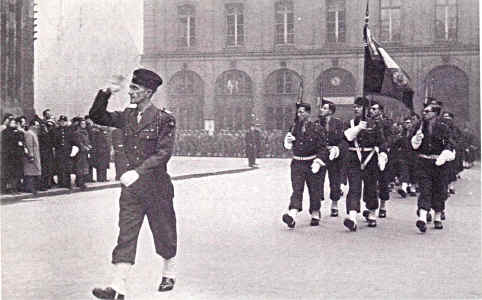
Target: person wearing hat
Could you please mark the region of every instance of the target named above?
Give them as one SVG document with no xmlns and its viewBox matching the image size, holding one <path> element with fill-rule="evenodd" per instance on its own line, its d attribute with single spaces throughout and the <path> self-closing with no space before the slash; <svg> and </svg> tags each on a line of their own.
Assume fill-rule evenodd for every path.
<svg viewBox="0 0 482 300">
<path fill-rule="evenodd" d="M 321 127 L 325 129 L 327 136 L 329 155 L 329 159 L 326 161 L 327 167 L 320 170 L 321 183 L 321 200 L 324 201 L 324 186 L 326 171 L 328 171 L 330 187 L 331 211 L 330 214 L 333 218 L 338 216 L 338 206 L 337 204 L 342 194 L 341 188 L 341 180 L 343 164 L 342 156 L 341 155 L 342 151 L 345 147 L 343 131 L 344 131 L 345 125 L 343 121 L 333 116 L 336 111 L 336 106 L 333 102 L 323 99 L 321 100 L 320 107 L 320 115 L 318 121 Z"/>
<path fill-rule="evenodd" d="M 436 104 L 428 104 L 423 110 L 423 120 L 421 125 L 411 138 L 411 145 L 417 154 L 418 177 L 420 188 L 420 194 L 418 200 L 418 219 L 415 226 L 423 233 L 427 230 L 427 215 L 433 208 L 435 212 L 434 223 L 434 229 L 443 229 L 441 215 L 445 208 L 445 202 L 447 190 L 446 187 L 447 162 L 455 159 L 455 146 L 451 134 L 451 129 L 443 122 L 439 116 L 441 112 L 441 106 Z"/>
<path fill-rule="evenodd" d="M 255 124 L 251 124 L 250 127 L 245 136 L 245 144 L 246 154 L 248 158 L 248 163 L 249 167 L 253 167 L 257 166 L 256 161 L 256 157 L 260 148 L 261 140 L 261 134 L 256 128 Z"/>
<path fill-rule="evenodd" d="M 346 164 L 349 189 L 346 199 L 346 208 L 348 215 L 344 220 L 344 225 L 351 231 L 357 231 L 357 215 L 360 211 L 360 202 L 362 195 L 362 183 L 363 185 L 363 197 L 368 213 L 366 217 L 369 227 L 377 227 L 375 212 L 379 206 L 377 191 L 377 184 L 379 171 L 383 171 L 386 165 L 388 160 L 386 152 L 384 135 L 380 127 L 375 124 L 372 128 L 368 128 L 368 123 L 364 119 L 364 108 L 369 107 L 370 101 L 364 97 L 356 97 L 354 103 L 354 118 L 350 120 L 348 127 L 344 131 L 345 138 L 348 143 L 348 150 L 346 154 Z"/>
<path fill-rule="evenodd" d="M 72 151 L 73 133 L 71 128 L 68 123 L 68 118 L 64 115 L 60 115 L 58 121 L 58 126 L 54 132 L 54 137 L 55 153 L 58 167 L 57 171 L 58 177 L 58 183 L 60 187 L 71 189 L 72 187 L 71 183 L 72 163 L 72 159 L 70 155 Z"/>
<path fill-rule="evenodd" d="M 92 293 L 99 299 L 124 299 L 126 291 L 127 276 L 135 261 L 138 236 L 145 216 L 147 217 L 153 237 L 156 253 L 163 258 L 163 267 L 160 284 L 157 290 L 162 292 L 172 290 L 175 283 L 175 259 L 177 248 L 176 216 L 173 205 L 174 189 L 169 175 L 167 171 L 167 164 L 172 154 L 175 140 L 175 118 L 164 110 L 155 107 L 151 101 L 153 95 L 162 83 L 161 77 L 154 72 L 146 69 L 138 69 L 133 72 L 132 80 L 129 86 L 130 103 L 136 107 L 129 107 L 122 111 L 108 112 L 107 107 L 110 96 L 120 90 L 120 81 L 112 81 L 107 87 L 99 91 L 89 112 L 90 118 L 99 125 L 115 127 L 121 129 L 123 134 L 122 148 L 128 164 L 125 172 L 120 176 L 121 187 L 118 240 L 112 254 L 112 262 L 114 266 L 114 277 L 111 285 L 106 288 L 95 288 Z"/>
<path fill-rule="evenodd" d="M 398 173 L 401 186 L 397 191 L 403 199 L 408 196 L 406 195 L 416 196 L 415 190 L 416 176 L 416 156 L 410 144 L 410 140 L 413 130 L 413 123 L 412 118 L 408 117 L 404 119 L 402 132 L 395 139 L 392 146 L 392 153 L 396 153 L 398 165 Z"/>
<path fill-rule="evenodd" d="M 305 182 L 308 188 L 310 201 L 309 210 L 311 217 L 311 226 L 318 226 L 321 218 L 320 210 L 321 204 L 320 202 L 322 189 L 320 184 L 321 180 L 320 168 L 326 166 L 325 162 L 328 160 L 327 138 L 325 132 L 318 122 L 310 120 L 311 110 L 310 104 L 306 103 L 297 104 L 297 120 L 291 129 L 286 135 L 284 141 L 285 149 L 292 150 L 293 154 L 291 165 L 291 181 L 293 190 L 288 208 L 288 212 L 282 215 L 282 221 L 290 228 L 294 228 L 296 223 L 296 217 L 302 210 L 302 206 L 303 194 Z"/>
</svg>

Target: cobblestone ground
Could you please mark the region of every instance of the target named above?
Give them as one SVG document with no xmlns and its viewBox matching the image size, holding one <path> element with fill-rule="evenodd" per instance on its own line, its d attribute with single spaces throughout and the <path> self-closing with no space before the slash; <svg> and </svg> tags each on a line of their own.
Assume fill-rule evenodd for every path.
<svg viewBox="0 0 482 300">
<path fill-rule="evenodd" d="M 329 217 L 329 201 L 323 203 L 323 217 L 319 227 L 309 227 L 309 214 L 305 211 L 298 217 L 296 230 L 288 230 L 280 219 L 287 207 L 291 190 L 289 175 L 289 160 L 275 159 L 262 159 L 258 169 L 236 173 L 175 181 L 175 206 L 178 218 L 179 247 L 177 260 L 178 276 L 175 290 L 164 294 L 156 292 L 160 277 L 161 261 L 154 253 L 154 248 L 147 221 L 141 231 L 136 264 L 130 277 L 128 299 L 315 299 L 350 298 L 482 298 L 480 171 L 480 164 L 462 173 L 462 179 L 456 183 L 457 193 L 447 201 L 447 218 L 441 231 L 433 230 L 431 224 L 426 234 L 420 234 L 415 226 L 416 198 L 402 199 L 394 192 L 388 207 L 388 218 L 378 221 L 378 227 L 369 229 L 360 217 L 359 232 L 348 232 L 342 225 L 343 216 L 336 218 Z M 101 190 L 32 199 L 1 206 L 2 258 L 2 299 L 92 299 L 91 288 L 109 284 L 111 277 L 110 255 L 116 239 L 119 188 Z M 215 158 L 212 163 L 239 166 L 240 160 Z M 340 212 L 344 212 L 344 198 L 341 199 Z M 196 160 L 188 159 L 186 165 L 195 164 Z"/>
</svg>

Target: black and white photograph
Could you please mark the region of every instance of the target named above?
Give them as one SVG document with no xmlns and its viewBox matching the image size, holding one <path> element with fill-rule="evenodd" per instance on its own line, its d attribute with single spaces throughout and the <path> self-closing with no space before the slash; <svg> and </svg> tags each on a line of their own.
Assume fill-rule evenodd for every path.
<svg viewBox="0 0 482 300">
<path fill-rule="evenodd" d="M 0 184 L 0 300 L 108 299 L 116 300 L 278 300 L 357 299 L 482 299 L 482 219 L 480 51 L 480 0 L 0 0 Z"/>
</svg>

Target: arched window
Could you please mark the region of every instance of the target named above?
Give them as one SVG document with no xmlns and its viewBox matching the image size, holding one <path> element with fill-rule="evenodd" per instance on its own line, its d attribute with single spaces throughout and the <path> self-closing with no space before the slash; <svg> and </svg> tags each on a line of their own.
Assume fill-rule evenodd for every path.
<svg viewBox="0 0 482 300">
<path fill-rule="evenodd" d="M 184 70 L 176 73 L 170 80 L 168 86 L 168 93 L 169 97 L 168 102 L 168 108 L 175 114 L 177 121 L 177 127 L 180 129 L 203 129 L 204 84 L 203 81 L 196 72 Z"/>
<path fill-rule="evenodd" d="M 230 70 L 221 74 L 216 81 L 215 89 L 216 99 L 216 108 L 215 112 L 216 124 L 216 129 L 234 129 L 236 130 L 248 128 L 252 120 L 253 103 L 252 96 L 252 82 L 250 77 L 244 72 L 237 70 Z"/>
<path fill-rule="evenodd" d="M 298 94 L 298 89 L 300 85 L 301 79 L 300 75 L 293 71 L 288 69 L 282 69 L 275 71 L 268 76 L 265 84 L 264 107 L 264 116 L 266 129 L 271 130 L 273 129 L 286 130 L 292 126 L 295 115 L 295 105 Z"/>
</svg>

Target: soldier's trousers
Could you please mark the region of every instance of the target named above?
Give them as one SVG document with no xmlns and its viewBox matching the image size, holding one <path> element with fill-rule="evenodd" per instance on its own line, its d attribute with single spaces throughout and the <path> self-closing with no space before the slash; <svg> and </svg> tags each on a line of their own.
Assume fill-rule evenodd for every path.
<svg viewBox="0 0 482 300">
<path fill-rule="evenodd" d="M 165 174 L 161 175 L 148 174 L 141 176 L 138 180 L 128 187 L 122 186 L 121 194 L 119 202 L 120 206 L 119 217 L 119 232 L 117 244 L 112 253 L 112 263 L 114 264 L 122 262 L 134 264 L 136 253 L 138 237 L 145 215 L 147 218 L 153 237 L 156 253 L 165 259 L 173 258 L 176 255 L 177 243 L 176 218 L 173 205 L 174 190 L 169 175 Z"/>
<path fill-rule="evenodd" d="M 365 203 L 367 209 L 378 209 L 377 184 L 377 180 L 379 172 L 376 153 L 366 166 L 364 170 L 361 170 L 361 164 L 355 151 L 349 151 L 346 158 L 347 178 L 348 178 L 349 190 L 346 199 L 346 204 L 347 214 L 350 210 L 354 210 L 360 213 L 360 204 L 362 188 L 362 182 L 363 184 L 363 200 Z M 362 152 L 362 162 L 367 157 L 369 152 Z"/>
<path fill-rule="evenodd" d="M 390 196 L 390 194 L 389 185 L 393 177 L 392 163 L 390 163 L 390 158 L 389 156 L 388 161 L 388 162 L 384 171 L 380 171 L 378 168 L 378 195 L 380 199 L 385 201 L 389 200 Z M 377 155 L 374 155 L 373 160 L 378 161 Z"/>
<path fill-rule="evenodd" d="M 432 159 L 418 158 L 418 175 L 417 177 L 419 181 L 420 194 L 418 198 L 418 207 L 429 211 L 433 208 L 437 212 L 442 212 L 445 208 L 445 201 L 447 197 L 447 172 L 446 165 L 438 166 L 435 165 L 435 160 Z"/>
<path fill-rule="evenodd" d="M 248 162 L 249 166 L 253 166 L 255 164 L 256 160 L 256 148 L 251 146 L 247 146 L 246 149 L 246 153 L 248 160 Z"/>
<path fill-rule="evenodd" d="M 320 183 L 321 179 L 321 175 L 320 171 L 315 174 L 312 173 L 311 166 L 314 160 L 306 160 L 302 161 L 293 159 L 291 163 L 291 179 L 292 187 L 293 191 L 291 196 L 290 201 L 289 209 L 297 209 L 298 211 L 302 211 L 302 205 L 304 186 L 306 182 L 309 194 L 310 202 L 309 212 L 318 211 L 320 210 L 321 205 L 320 201 L 321 197 L 321 187 Z"/>
<path fill-rule="evenodd" d="M 321 200 L 324 200 L 324 185 L 326 173 L 327 171 L 330 185 L 330 199 L 336 201 L 340 199 L 342 191 L 340 187 L 341 183 L 342 171 L 342 167 L 343 161 L 340 159 L 335 159 L 335 160 L 327 162 L 327 166 L 320 169 L 321 191 Z"/>
</svg>

